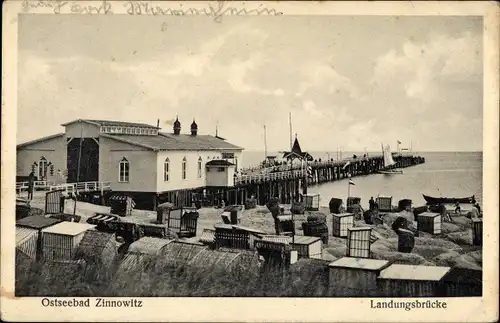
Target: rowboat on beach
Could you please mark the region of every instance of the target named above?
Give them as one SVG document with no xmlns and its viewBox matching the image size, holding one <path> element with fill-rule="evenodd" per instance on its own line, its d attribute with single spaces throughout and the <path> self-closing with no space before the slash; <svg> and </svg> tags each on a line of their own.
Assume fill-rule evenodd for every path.
<svg viewBox="0 0 500 323">
<path fill-rule="evenodd" d="M 435 204 L 454 204 L 458 202 L 458 203 L 467 204 L 472 204 L 475 199 L 475 196 L 461 198 L 451 197 L 433 197 L 422 194 L 427 203 L 432 205 Z"/>
</svg>

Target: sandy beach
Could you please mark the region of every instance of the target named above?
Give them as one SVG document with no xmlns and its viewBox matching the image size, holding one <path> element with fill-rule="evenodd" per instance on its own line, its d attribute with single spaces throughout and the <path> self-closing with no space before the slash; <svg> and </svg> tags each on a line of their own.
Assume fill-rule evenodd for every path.
<svg viewBox="0 0 500 323">
<path fill-rule="evenodd" d="M 403 253 L 397 252 L 398 237 L 391 227 L 392 222 L 399 216 L 413 217 L 413 214 L 403 211 L 403 213 L 382 213 L 384 224 L 374 225 L 368 225 L 362 221 L 355 221 L 356 226 L 369 226 L 378 238 L 371 246 L 372 257 L 376 259 L 384 259 L 406 264 L 438 266 L 454 266 L 472 269 L 482 269 L 482 251 L 480 247 L 472 246 L 472 233 L 470 219 L 462 215 L 452 217 L 454 223 L 442 222 L 442 235 L 433 235 L 420 231 L 419 236 L 415 238 L 415 247 L 411 253 Z M 258 206 L 254 209 L 241 211 L 241 225 L 274 235 L 274 223 L 270 211 L 264 206 Z M 198 210 L 199 214 L 196 237 L 182 240 L 197 242 L 204 229 L 212 229 L 216 223 L 223 223 L 220 215 L 223 210 L 214 208 L 203 208 Z M 330 234 L 328 245 L 323 245 L 322 258 L 327 261 L 333 261 L 346 255 L 346 239 L 334 237 Z M 77 201 L 76 214 L 82 217 L 80 222 L 84 222 L 96 213 L 101 212 L 109 213 L 111 208 Z M 156 211 L 133 210 L 132 216 L 120 217 L 120 221 L 142 223 L 156 223 Z M 31 202 L 32 207 L 44 209 L 44 193 L 36 192 L 34 198 Z M 297 235 L 303 235 L 301 223 L 305 221 L 309 213 L 307 212 L 303 215 L 295 215 L 295 226 Z M 331 231 L 332 218 L 327 207 L 320 207 L 319 213 L 327 214 L 327 222 Z M 66 200 L 65 207 L 65 213 L 73 214 L 74 204 L 73 200 Z M 286 204 L 285 209 L 290 208 Z"/>
</svg>

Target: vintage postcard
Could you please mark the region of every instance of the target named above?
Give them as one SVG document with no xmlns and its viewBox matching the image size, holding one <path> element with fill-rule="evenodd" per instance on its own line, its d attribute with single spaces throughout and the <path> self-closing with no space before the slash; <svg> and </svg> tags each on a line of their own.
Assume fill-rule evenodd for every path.
<svg viewBox="0 0 500 323">
<path fill-rule="evenodd" d="M 1 170 L 1 317 L 5 321 L 312 322 L 491 322 L 498 320 L 498 238 L 499 8 L 496 2 L 313 2 L 37 1 L 28 0 L 3 2 Z"/>
</svg>

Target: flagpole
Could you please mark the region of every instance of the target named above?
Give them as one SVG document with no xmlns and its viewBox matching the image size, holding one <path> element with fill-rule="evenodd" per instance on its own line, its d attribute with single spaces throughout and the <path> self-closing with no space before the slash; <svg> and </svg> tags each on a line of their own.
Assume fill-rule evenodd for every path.
<svg viewBox="0 0 500 323">
<path fill-rule="evenodd" d="M 264 146 L 265 150 L 265 158 L 264 160 L 266 163 L 267 159 L 267 140 L 266 127 L 265 125 L 263 126 L 264 130 L 264 142 L 265 148 Z"/>
</svg>

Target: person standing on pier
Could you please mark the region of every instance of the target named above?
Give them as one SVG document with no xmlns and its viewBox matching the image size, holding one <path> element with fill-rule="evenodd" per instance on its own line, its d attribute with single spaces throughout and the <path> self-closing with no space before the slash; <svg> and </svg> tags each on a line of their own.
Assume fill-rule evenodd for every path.
<svg viewBox="0 0 500 323">
<path fill-rule="evenodd" d="M 33 171 L 29 174 L 28 183 L 28 200 L 34 199 L 33 198 L 34 184 L 35 180 L 35 176 Z"/>
</svg>

